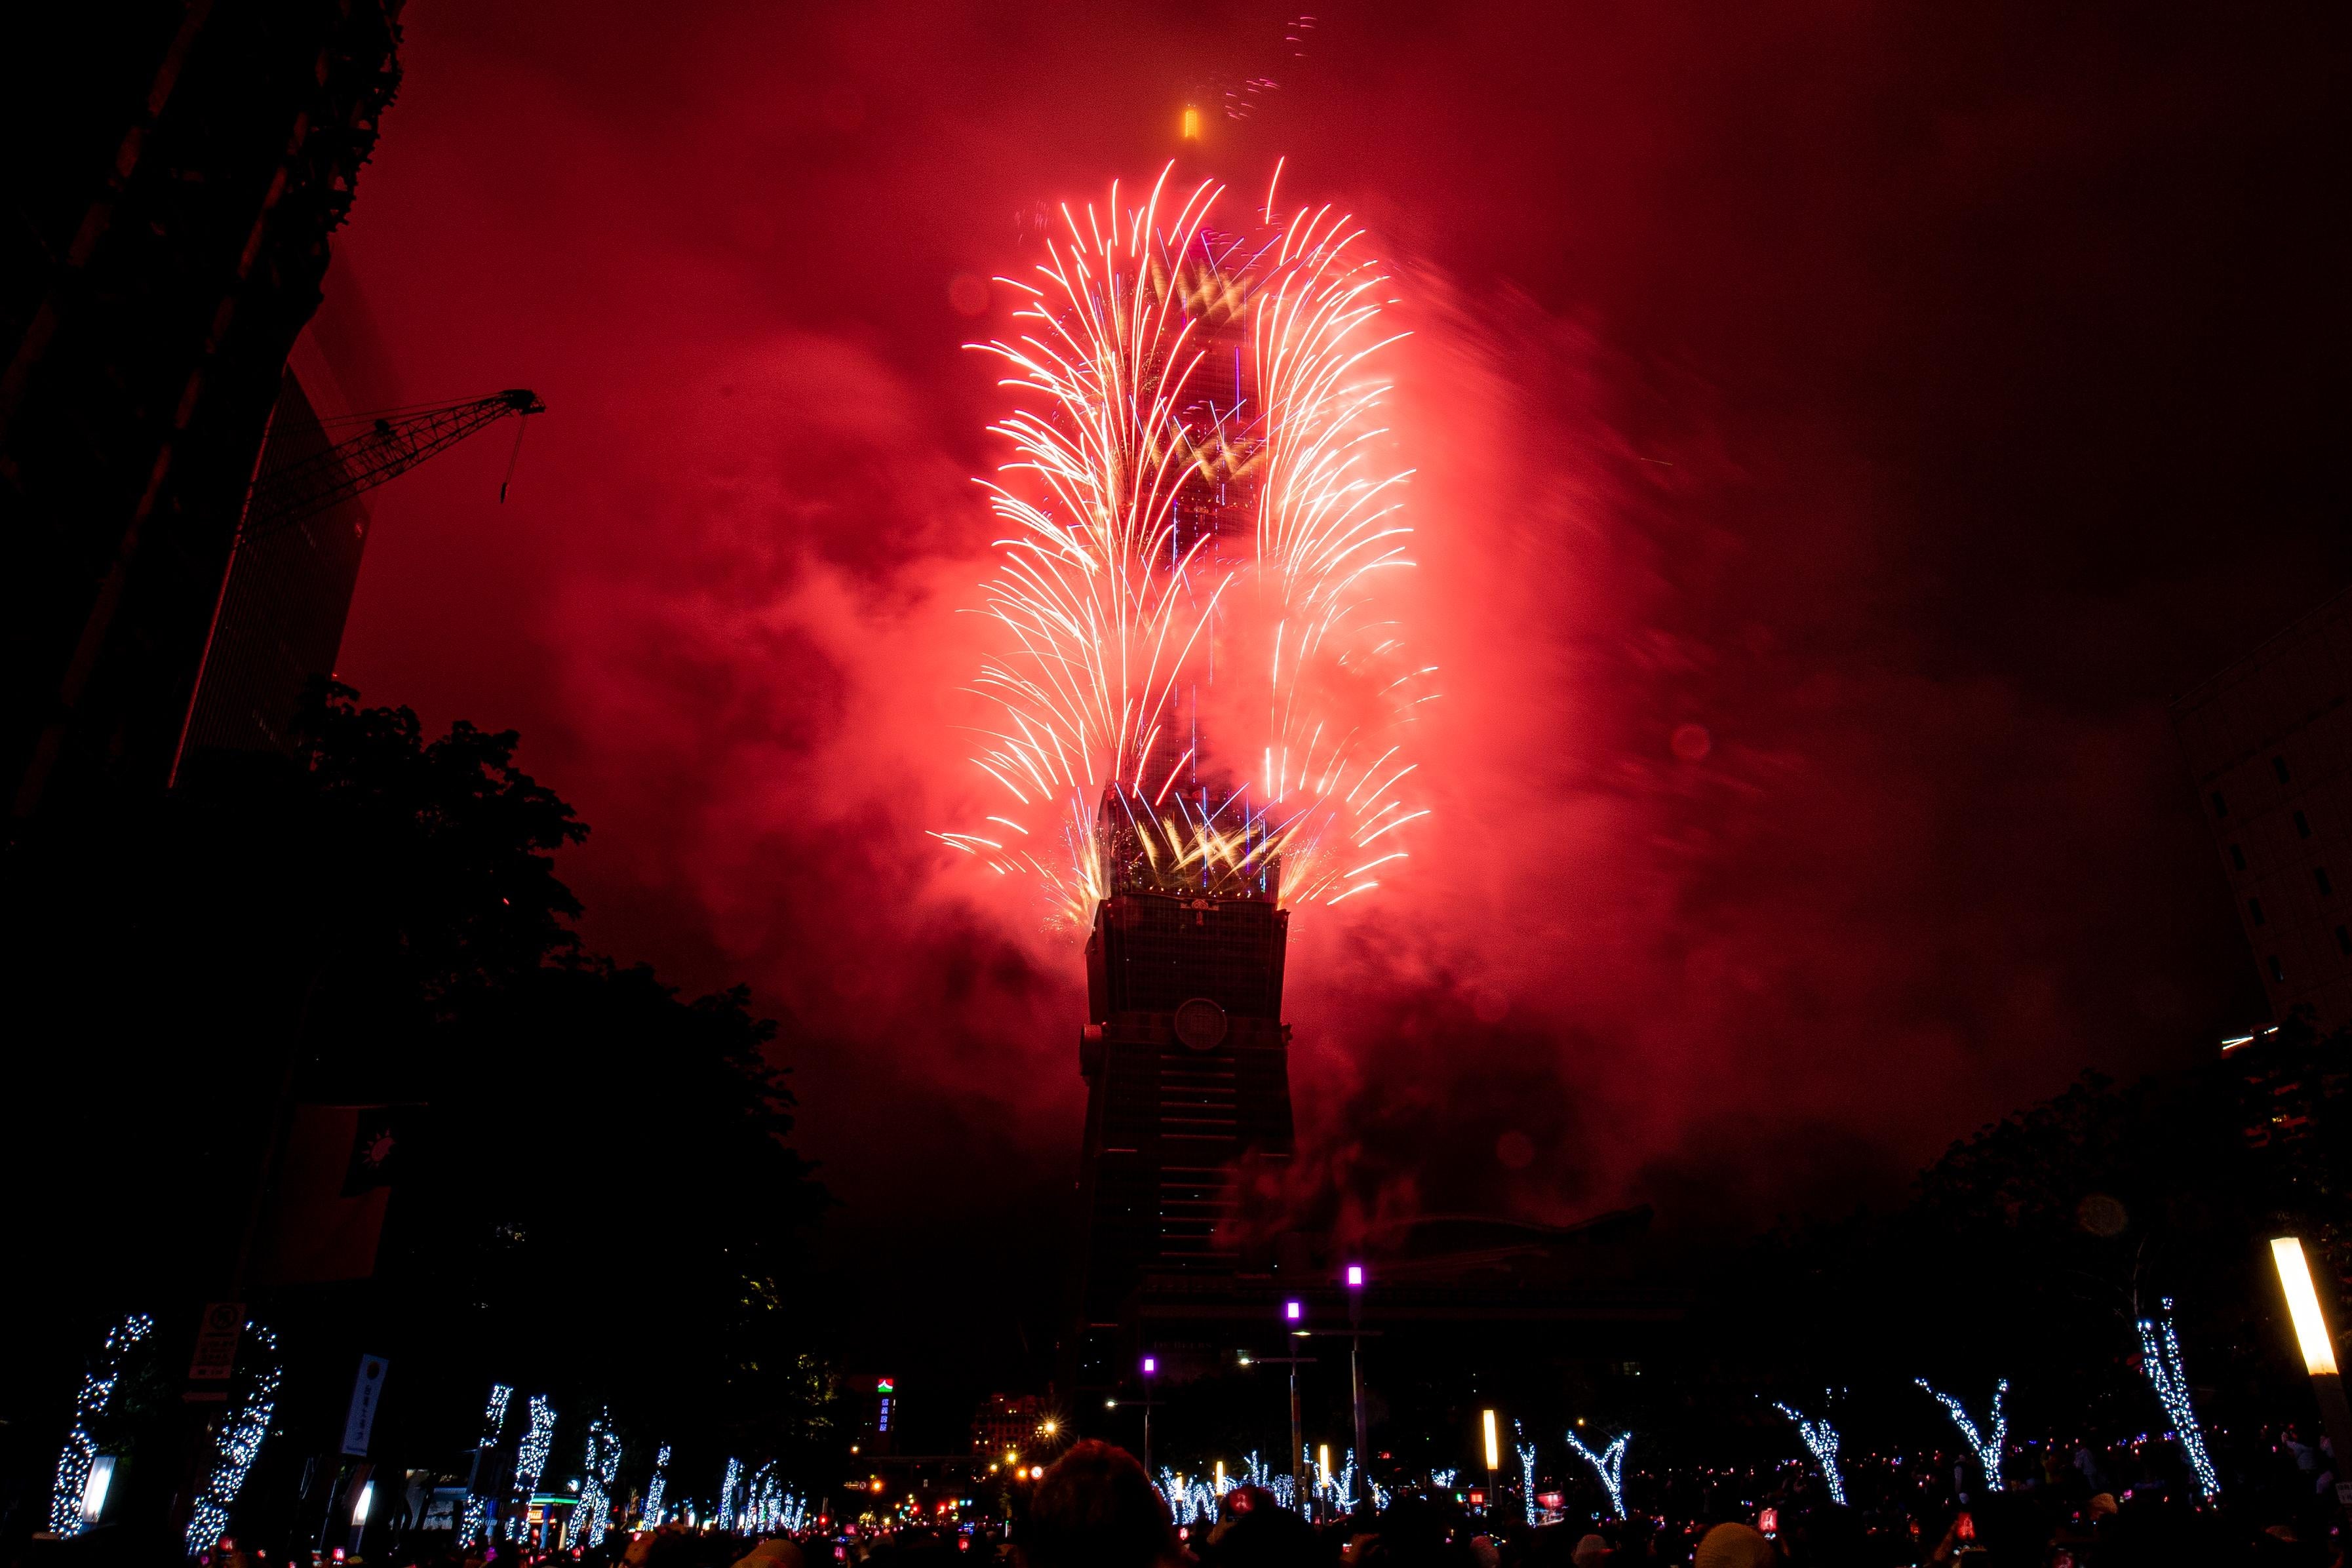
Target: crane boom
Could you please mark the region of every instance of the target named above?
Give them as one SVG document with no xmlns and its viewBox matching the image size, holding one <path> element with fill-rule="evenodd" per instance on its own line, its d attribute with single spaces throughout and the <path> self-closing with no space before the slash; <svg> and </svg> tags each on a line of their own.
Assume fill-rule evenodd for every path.
<svg viewBox="0 0 2352 1568">
<path fill-rule="evenodd" d="M 531 390 L 511 389 L 492 395 L 393 416 L 379 416 L 367 430 L 310 458 L 258 478 L 250 491 L 239 536 L 245 543 L 269 535 L 383 483 L 509 415 L 525 417 L 546 411 L 543 402 Z"/>
</svg>

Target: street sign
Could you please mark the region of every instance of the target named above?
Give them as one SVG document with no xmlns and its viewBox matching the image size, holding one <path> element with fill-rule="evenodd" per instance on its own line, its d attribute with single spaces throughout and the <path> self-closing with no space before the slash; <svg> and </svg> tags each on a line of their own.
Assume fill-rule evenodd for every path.
<svg viewBox="0 0 2352 1568">
<path fill-rule="evenodd" d="M 205 1306 L 188 1376 L 191 1381 L 225 1381 L 230 1378 L 245 1319 L 242 1302 L 214 1302 Z"/>
<path fill-rule="evenodd" d="M 363 1457 L 367 1454 L 387 1361 L 375 1355 L 362 1355 L 348 1411 L 341 1452 L 348 1457 Z"/>
</svg>

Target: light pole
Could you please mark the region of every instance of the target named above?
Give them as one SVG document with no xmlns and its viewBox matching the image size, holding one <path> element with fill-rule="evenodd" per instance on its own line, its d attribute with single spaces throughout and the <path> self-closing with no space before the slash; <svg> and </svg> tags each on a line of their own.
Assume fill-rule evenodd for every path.
<svg viewBox="0 0 2352 1568">
<path fill-rule="evenodd" d="M 1487 1474 L 1486 1511 L 1491 1516 L 1495 1509 L 1500 1453 L 1497 1416 L 1494 1408 L 1483 1409 L 1481 1417 L 1485 1458 Z"/>
<path fill-rule="evenodd" d="M 1296 1354 L 1275 1358 L 1254 1358 L 1258 1361 L 1287 1365 L 1289 1373 L 1289 1411 L 1290 1420 L 1289 1463 L 1294 1484 L 1293 1503 L 1304 1516 L 1311 1516 L 1310 1493 L 1305 1472 L 1303 1426 L 1297 1369 L 1304 1364 L 1311 1364 L 1316 1358 Z M 1303 1300 L 1289 1298 L 1284 1304 L 1283 1321 L 1294 1340 L 1307 1337 Z"/>
<path fill-rule="evenodd" d="M 2343 1468 L 2352 1453 L 2352 1408 L 2347 1403 L 2336 1354 L 2334 1339 L 2316 1292 L 2302 1242 L 2295 1237 L 2281 1237 L 2271 1241 L 2272 1252 L 2299 1344 L 2336 1459 L 2336 1501 L 2352 1523 L 2352 1481 L 2346 1480 Z"/>
<path fill-rule="evenodd" d="M 1150 1427 L 1154 1384 L 1156 1374 L 1156 1357 L 1146 1354 L 1141 1360 L 1140 1370 L 1145 1396 L 1143 1422 L 1143 1462 L 1148 1477 L 1152 1476 Z"/>
<path fill-rule="evenodd" d="M 1362 1304 L 1367 1274 L 1362 1263 L 1351 1263 L 1346 1266 L 1345 1278 L 1350 1325 L 1350 1365 L 1356 1454 L 1360 1472 L 1368 1478 L 1372 1456 L 1369 1446 L 1364 1390 L 1360 1363 Z"/>
</svg>

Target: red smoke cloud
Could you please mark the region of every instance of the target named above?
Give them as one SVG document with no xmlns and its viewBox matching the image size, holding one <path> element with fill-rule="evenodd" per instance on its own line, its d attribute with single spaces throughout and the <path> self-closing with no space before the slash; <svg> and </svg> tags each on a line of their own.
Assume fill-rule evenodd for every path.
<svg viewBox="0 0 2352 1568">
<path fill-rule="evenodd" d="M 1444 673 L 1420 742 L 1433 814 L 1381 892 L 1297 920 L 1290 974 L 1299 1108 L 1318 1158 L 1361 1212 L 1508 1207 L 1563 1219 L 1637 1197 L 1691 1225 L 1851 1198 L 2090 1063 L 2126 1070 L 2204 1048 L 2252 978 L 2169 740 L 2161 701 L 2347 574 L 2339 479 L 2323 462 L 2341 405 L 2343 221 L 2310 197 L 2341 37 L 2257 36 L 2194 8 L 2061 20 L 2028 5 L 1949 15 L 1787 4 L 1743 12 L 1336 9 L 1247 126 L 1212 117 L 1209 158 L 1252 201 L 1279 152 L 1289 197 L 1339 200 L 1370 220 L 1398 268 L 1401 444 L 1413 467 L 1413 635 Z M 1259 6 L 1006 16 L 1000 8 L 467 7 L 410 7 L 407 82 L 337 257 L 335 310 L 373 319 L 399 395 L 414 400 L 526 383 L 546 395 L 507 507 L 489 504 L 505 452 L 467 448 L 384 490 L 341 673 L 373 699 L 522 729 L 526 758 L 596 829 L 567 864 L 596 943 L 698 986 L 744 978 L 792 1023 L 808 1144 L 862 1216 L 955 1223 L 1067 1172 L 1077 1140 L 1078 956 L 1027 899 L 924 836 L 987 809 L 963 737 L 986 552 L 991 366 L 960 349 L 1005 309 L 975 279 L 1017 268 L 1033 205 L 1155 174 L 1186 92 L 1284 18 Z"/>
</svg>

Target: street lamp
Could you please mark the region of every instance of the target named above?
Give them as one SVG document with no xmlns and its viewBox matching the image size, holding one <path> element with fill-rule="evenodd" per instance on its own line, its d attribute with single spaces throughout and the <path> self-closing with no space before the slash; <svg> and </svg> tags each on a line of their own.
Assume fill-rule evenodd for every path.
<svg viewBox="0 0 2352 1568">
<path fill-rule="evenodd" d="M 1289 1371 L 1289 1403 L 1290 1421 L 1289 1464 L 1294 1483 L 1293 1498 L 1304 1515 L 1312 1516 L 1307 1500 L 1310 1495 L 1305 1470 L 1303 1427 L 1297 1368 L 1315 1359 L 1297 1353 L 1298 1347 L 1292 1347 L 1292 1354 L 1279 1358 L 1257 1358 L 1286 1363 Z M 1307 1337 L 1303 1300 L 1293 1298 L 1284 1301 L 1283 1321 L 1294 1338 Z"/>
<path fill-rule="evenodd" d="M 2352 1406 L 2347 1406 L 2332 1334 L 2318 1298 L 2303 1245 L 2297 1237 L 2281 1237 L 2271 1240 L 2273 1259 L 2300 1347 L 2338 1465 L 2336 1500 L 2352 1521 L 2352 1481 L 2345 1480 L 2341 1468 L 2347 1455 L 2352 1453 Z"/>
<path fill-rule="evenodd" d="M 1140 1368 L 1145 1396 L 1143 1424 L 1143 1463 L 1147 1477 L 1152 1474 L 1150 1424 L 1154 1383 L 1157 1368 L 1155 1356 L 1147 1354 L 1141 1358 Z"/>
<path fill-rule="evenodd" d="M 1355 1445 L 1359 1466 L 1369 1475 L 1370 1458 L 1360 1357 L 1362 1307 L 1367 1270 L 1360 1262 L 1347 1264 L 1345 1273 L 1350 1328 L 1350 1366 Z"/>
<path fill-rule="evenodd" d="M 1499 1467 L 1500 1448 L 1496 1411 L 1488 1408 L 1482 1411 L 1481 1419 L 1484 1445 L 1484 1455 L 1487 1472 L 1486 1506 L 1489 1515 L 1494 1511 Z"/>
</svg>

